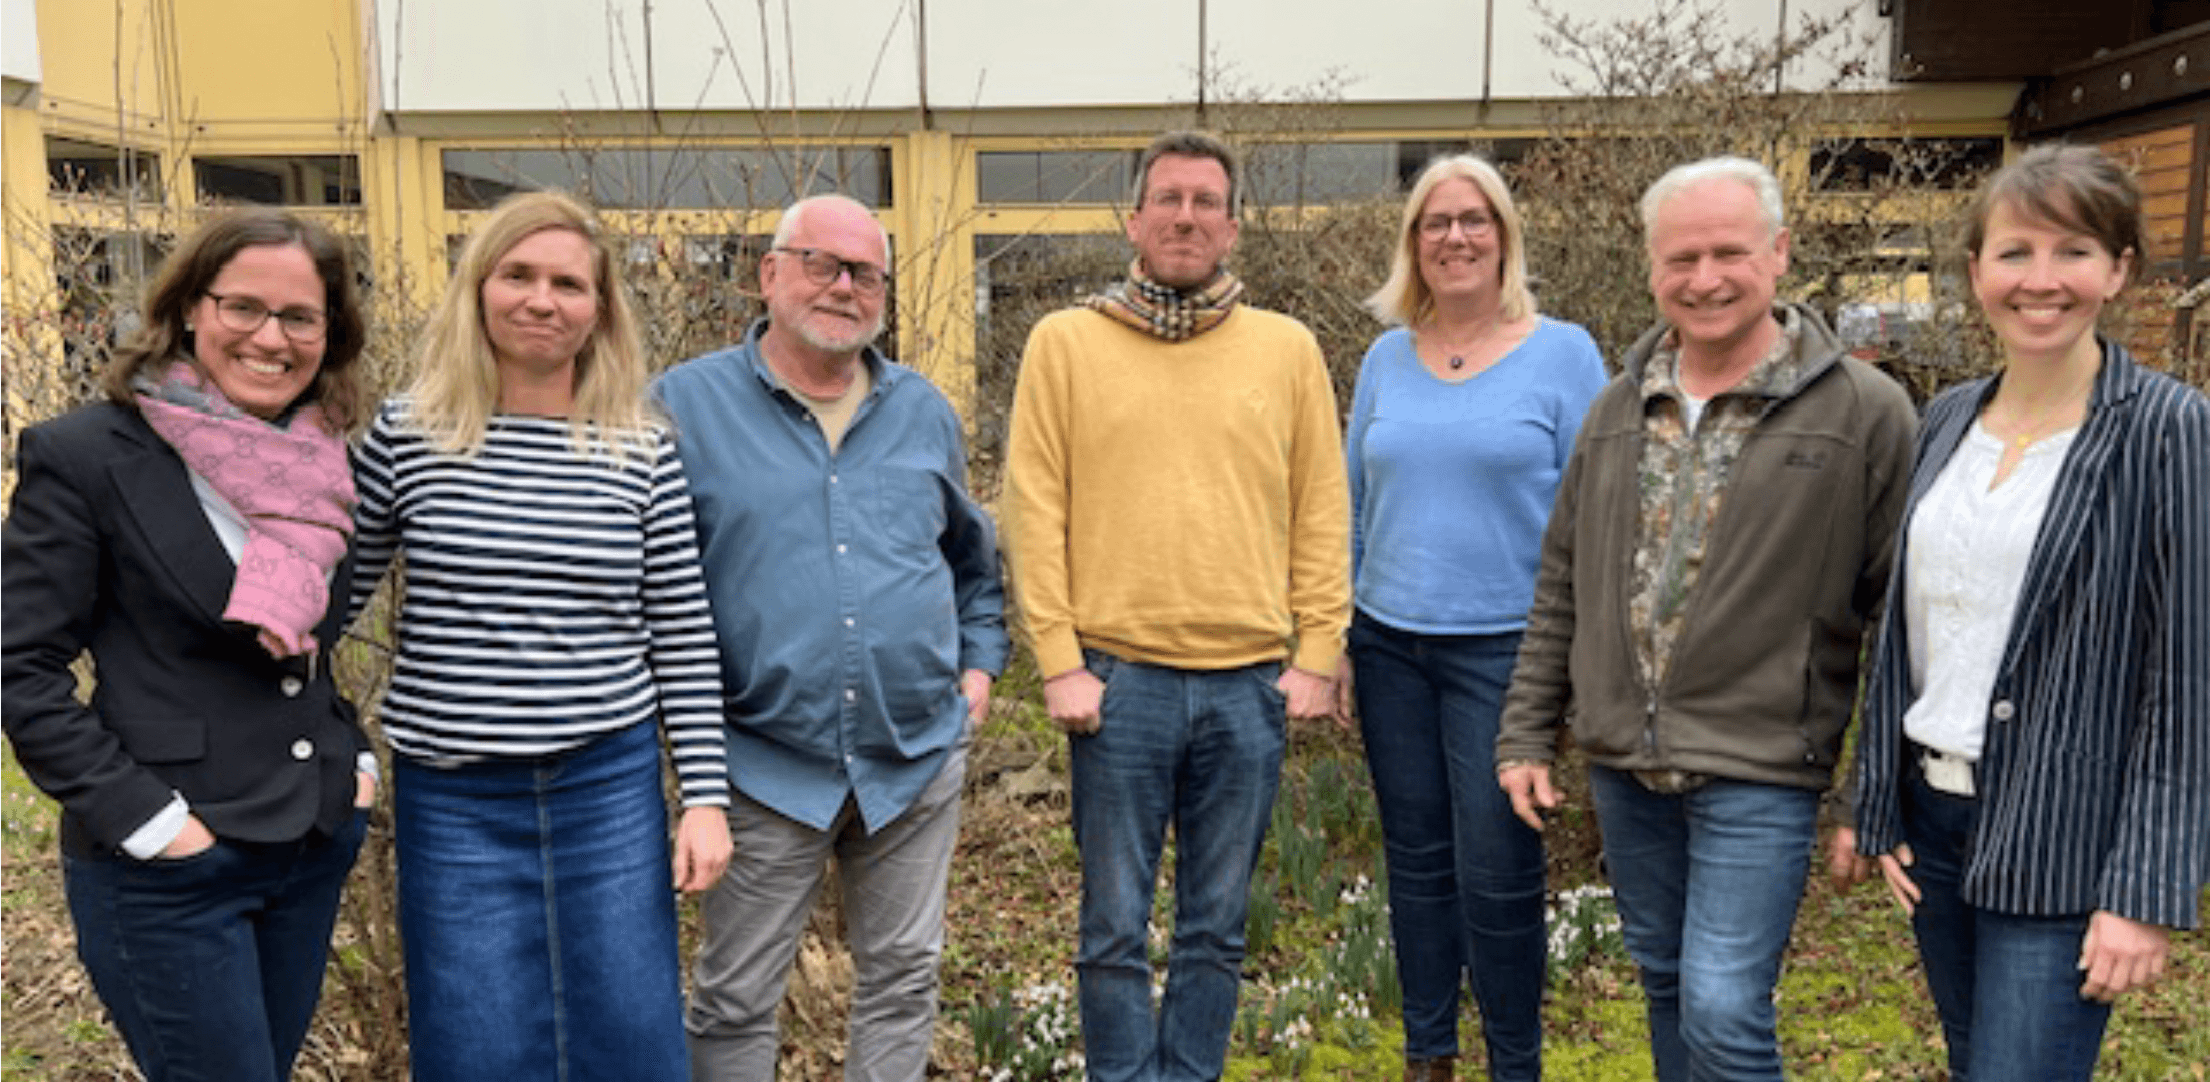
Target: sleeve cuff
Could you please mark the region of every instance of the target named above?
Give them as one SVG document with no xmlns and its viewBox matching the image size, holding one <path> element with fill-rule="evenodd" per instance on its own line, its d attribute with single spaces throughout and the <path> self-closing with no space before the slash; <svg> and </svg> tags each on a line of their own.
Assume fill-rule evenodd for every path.
<svg viewBox="0 0 2210 1082">
<path fill-rule="evenodd" d="M 127 855 L 142 861 L 153 859 L 171 844 L 182 831 L 190 815 L 189 806 L 180 793 L 173 792 L 170 802 L 122 841 L 121 848 Z"/>
<path fill-rule="evenodd" d="M 1084 660 L 1078 639 L 1070 632 L 1038 638 L 1033 648 L 1039 672 L 1046 680 L 1084 667 Z"/>
<path fill-rule="evenodd" d="M 1340 635 L 1314 638 L 1318 641 L 1300 641 L 1292 657 L 1292 666 L 1333 679 L 1342 655 Z"/>
</svg>

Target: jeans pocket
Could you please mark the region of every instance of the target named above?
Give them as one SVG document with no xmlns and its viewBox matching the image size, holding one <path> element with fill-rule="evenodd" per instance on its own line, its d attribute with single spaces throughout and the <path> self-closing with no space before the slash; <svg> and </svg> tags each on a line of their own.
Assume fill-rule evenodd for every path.
<svg viewBox="0 0 2210 1082">
<path fill-rule="evenodd" d="M 1288 700 L 1278 684 L 1286 668 L 1283 662 L 1262 662 L 1246 669 L 1259 684 L 1264 699 L 1276 713 L 1277 720 L 1285 720 Z"/>
<path fill-rule="evenodd" d="M 1114 674 L 1123 663 L 1118 657 L 1098 650 L 1084 649 L 1083 654 L 1084 667 L 1094 677 L 1109 688 Z"/>
</svg>

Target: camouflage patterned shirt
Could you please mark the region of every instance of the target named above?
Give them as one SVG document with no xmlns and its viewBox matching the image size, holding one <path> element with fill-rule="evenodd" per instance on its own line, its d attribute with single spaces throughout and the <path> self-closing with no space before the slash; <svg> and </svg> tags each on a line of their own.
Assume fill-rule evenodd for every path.
<svg viewBox="0 0 2210 1082">
<path fill-rule="evenodd" d="M 1784 331 L 1769 353 L 1735 387 L 1709 399 L 1693 432 L 1687 428 L 1686 396 L 1677 383 L 1678 336 L 1671 336 L 1656 348 L 1642 372 L 1645 438 L 1639 464 L 1640 505 L 1629 611 L 1641 673 L 1650 689 L 1659 688 L 1684 618 L 1736 457 L 1768 407 L 1801 382 L 1804 359 L 1797 356 L 1797 340 L 1802 332 L 1801 319 L 1791 306 L 1775 309 Z"/>
</svg>

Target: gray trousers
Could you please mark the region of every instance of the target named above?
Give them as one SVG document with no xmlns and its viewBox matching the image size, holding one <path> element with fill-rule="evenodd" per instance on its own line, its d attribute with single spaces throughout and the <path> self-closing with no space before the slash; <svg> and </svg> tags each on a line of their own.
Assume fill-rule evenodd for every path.
<svg viewBox="0 0 2210 1082">
<path fill-rule="evenodd" d="M 941 954 L 948 870 L 957 835 L 967 749 L 963 741 L 951 751 L 941 771 L 903 815 L 868 836 L 850 800 L 825 832 L 799 824 L 737 793 L 728 814 L 735 852 L 728 870 L 702 903 L 703 931 L 687 1014 L 693 1082 L 774 1082 L 779 1039 L 777 1016 L 802 932 L 821 885 L 828 856 L 835 856 L 843 891 L 845 928 L 854 965 L 855 984 L 844 1078 L 849 1082 L 919 1082 L 926 1072 L 938 1003 L 938 961 Z"/>
</svg>

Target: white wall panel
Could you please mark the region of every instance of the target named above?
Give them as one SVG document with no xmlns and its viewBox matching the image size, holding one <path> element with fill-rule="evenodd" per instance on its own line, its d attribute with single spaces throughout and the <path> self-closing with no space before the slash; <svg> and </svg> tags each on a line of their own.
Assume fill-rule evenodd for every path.
<svg viewBox="0 0 2210 1082">
<path fill-rule="evenodd" d="M 1156 104 L 1195 101 L 1199 62 L 1198 3 L 1188 0 L 931 0 L 927 3 L 928 79 L 930 105 L 941 108 Z"/>
<path fill-rule="evenodd" d="M 907 0 L 841 0 L 837 4 L 757 2 L 753 0 L 654 0 L 648 32 L 642 0 L 376 0 L 383 106 L 403 111 L 536 111 L 642 109 L 650 102 L 661 109 L 841 108 L 910 106 L 917 100 L 916 53 Z"/>
<path fill-rule="evenodd" d="M 29 83 L 40 83 L 42 78 L 37 21 L 36 0 L 0 0 L 0 76 Z"/>
<path fill-rule="evenodd" d="M 653 11 L 654 49 L 658 104 L 665 110 L 701 106 L 714 109 L 795 108 L 808 109 L 911 108 L 919 98 L 913 0 L 836 0 L 835 4 L 802 0 L 655 0 Z"/>
<path fill-rule="evenodd" d="M 644 100 L 642 0 L 468 0 L 461 2 L 378 0 L 377 13 L 381 105 L 399 111 L 603 110 L 641 108 Z"/>
<path fill-rule="evenodd" d="M 1566 92 L 1561 74 L 1582 72 L 1538 43 L 1542 25 L 1527 0 L 1205 0 L 925 0 L 652 0 L 650 33 L 651 101 L 662 110 L 906 108 L 920 103 L 919 20 L 925 10 L 927 101 L 938 109 L 1147 105 L 1194 101 L 1203 41 L 1218 89 L 1279 95 L 1330 87 L 1344 101 L 1473 100 L 1486 83 L 1499 100 L 1553 97 Z M 645 0 L 375 0 L 383 104 L 401 111 L 635 109 L 647 103 Z M 1860 33 L 1884 34 L 1887 25 L 1868 4 L 1842 0 L 1710 0 L 1729 37 L 1772 38 L 1781 20 L 1854 8 Z M 1646 15 L 1654 0 L 1550 0 L 1551 6 L 1585 21 Z M 1796 86 L 1824 85 L 1833 65 L 1820 57 L 1790 70 Z M 11 15 L 34 0 L 0 0 Z M 1493 16 L 1494 47 L 1483 46 Z"/>
<path fill-rule="evenodd" d="M 1540 98 L 1566 95 L 1568 85 L 1591 83 L 1588 67 L 1572 57 L 1552 52 L 1539 41 L 1545 25 L 1525 0 L 1495 0 L 1497 38 L 1493 92 L 1499 98 Z M 1791 31 L 1801 27 L 1805 15 L 1823 17 L 1853 12 L 1853 35 L 1874 34 L 1878 39 L 1869 57 L 1877 61 L 1875 79 L 1885 79 L 1887 23 L 1868 0 L 1700 0 L 1714 9 L 1713 28 L 1721 39 L 1773 41 L 1779 30 L 1784 10 Z M 1584 23 L 1607 23 L 1614 20 L 1646 18 L 1656 11 L 1652 0 L 1549 0 L 1548 6 Z M 1787 74 L 1790 87 L 1824 87 L 1834 74 L 1835 37 L 1820 54 L 1791 66 Z"/>
<path fill-rule="evenodd" d="M 1478 98 L 1482 83 L 1485 0 L 1209 0 L 1209 42 L 1227 86 L 1284 95 L 1331 85 L 1341 100 L 1350 102 Z M 1499 4 L 1521 4 L 1526 0 L 1498 0 Z"/>
</svg>

